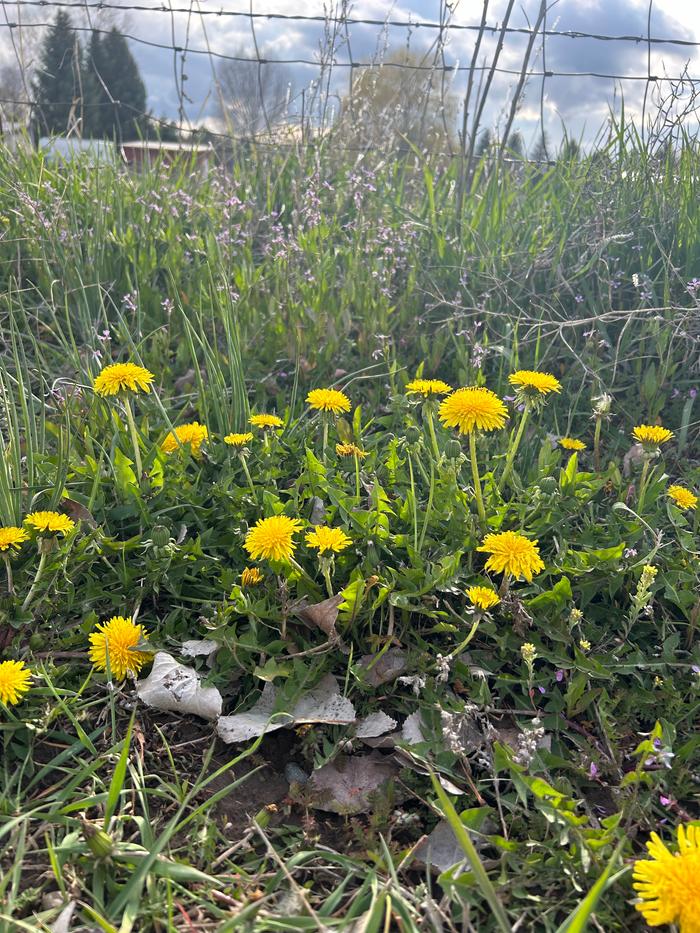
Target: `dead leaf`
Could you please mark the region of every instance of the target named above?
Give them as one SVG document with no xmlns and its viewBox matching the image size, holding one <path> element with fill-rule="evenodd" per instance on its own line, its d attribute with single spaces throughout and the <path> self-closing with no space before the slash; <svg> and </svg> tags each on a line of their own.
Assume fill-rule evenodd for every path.
<svg viewBox="0 0 700 933">
<path fill-rule="evenodd" d="M 414 854 L 417 863 L 435 868 L 441 873 L 446 871 L 453 866 L 466 860 L 466 856 L 449 824 L 445 821 L 440 821 L 433 830 L 417 847 Z"/>
<path fill-rule="evenodd" d="M 323 766 L 312 774 L 306 788 L 311 794 L 311 804 L 314 808 L 346 815 L 364 812 L 373 809 L 373 802 L 382 792 L 398 771 L 397 763 L 374 752 L 369 755 L 348 757 L 339 755 L 334 761 Z"/>
<path fill-rule="evenodd" d="M 427 741 L 422 731 L 422 716 L 419 710 L 408 716 L 402 725 L 401 740 L 411 745 Z"/>
<path fill-rule="evenodd" d="M 305 600 L 293 607 L 292 611 L 305 622 L 322 630 L 332 642 L 339 638 L 335 625 L 338 615 L 338 608 L 343 600 L 342 594 L 337 594 L 317 604 L 308 605 Z"/>
<path fill-rule="evenodd" d="M 382 711 L 378 711 L 369 715 L 358 721 L 355 734 L 357 738 L 364 739 L 380 736 L 393 729 L 397 726 L 397 722 Z"/>
<path fill-rule="evenodd" d="M 206 719 L 215 719 L 221 715 L 222 699 L 220 692 L 215 687 L 202 687 L 197 672 L 179 663 L 167 652 L 157 652 L 154 658 L 152 670 L 148 677 L 137 683 L 137 694 L 145 704 L 159 710 L 193 714 Z"/>
<path fill-rule="evenodd" d="M 67 497 L 60 499 L 59 507 L 63 513 L 72 519 L 77 522 L 81 521 L 88 525 L 92 530 L 98 526 L 91 512 L 84 506 L 80 503 Z"/>
<path fill-rule="evenodd" d="M 351 702 L 340 694 L 338 684 L 334 676 L 328 673 L 313 689 L 306 692 L 295 704 L 291 711 L 275 711 L 277 692 L 272 683 L 266 683 L 260 698 L 249 711 L 228 716 L 220 716 L 217 725 L 217 731 L 222 740 L 228 743 L 245 741 L 271 731 L 304 723 L 326 723 L 347 725 L 354 722 L 356 718 L 355 709 Z M 270 720 L 274 713 L 274 721 Z"/>
<path fill-rule="evenodd" d="M 378 686 L 393 681 L 405 670 L 407 665 L 405 652 L 398 648 L 390 648 L 379 657 L 375 655 L 364 655 L 357 664 L 364 670 L 364 678 L 369 685 Z"/>
<path fill-rule="evenodd" d="M 203 639 L 201 640 L 190 640 L 183 642 L 181 652 L 183 656 L 190 657 L 205 657 L 210 658 L 220 647 L 218 643 L 209 639 Z"/>
</svg>

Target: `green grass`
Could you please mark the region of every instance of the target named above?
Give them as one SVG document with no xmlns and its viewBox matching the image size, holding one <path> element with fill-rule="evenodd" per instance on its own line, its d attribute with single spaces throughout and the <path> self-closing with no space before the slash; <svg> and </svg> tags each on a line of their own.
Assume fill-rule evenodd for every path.
<svg viewBox="0 0 700 933">
<path fill-rule="evenodd" d="M 82 924 L 108 931 L 228 930 L 537 930 L 641 929 L 629 873 L 649 834 L 698 817 L 698 511 L 677 509 L 666 493 L 671 482 L 699 491 L 698 294 L 700 219 L 696 190 L 700 153 L 691 141 L 660 163 L 622 126 L 607 150 L 547 168 L 479 165 L 461 217 L 456 215 L 457 165 L 400 161 L 344 163 L 331 149 L 281 155 L 248 151 L 224 172 L 198 178 L 189 165 L 140 175 L 0 151 L 0 525 L 20 524 L 31 509 L 60 509 L 77 521 L 74 529 L 49 547 L 32 536 L 11 559 L 12 593 L 0 562 L 0 660 L 23 659 L 35 675 L 23 702 L 0 708 L 0 931 L 49 930 L 65 908 Z M 277 712 L 290 712 L 329 673 L 361 718 L 381 711 L 398 723 L 419 714 L 423 741 L 371 749 L 347 725 L 304 722 L 228 747 L 208 721 L 146 708 L 130 680 L 114 684 L 87 659 L 88 634 L 113 615 L 138 615 L 151 649 L 172 653 L 222 693 L 225 714 L 248 711 L 271 683 Z M 507 427 L 476 438 L 486 522 L 479 519 L 469 445 L 404 390 L 417 374 L 514 395 L 507 376 L 519 367 L 551 371 L 563 385 L 528 421 L 507 483 L 502 474 L 520 419 L 511 399 Z M 303 521 L 293 565 L 260 560 L 261 586 L 242 587 L 245 536 L 259 518 L 281 513 Z M 478 549 L 486 533 L 507 530 L 538 540 L 544 571 L 506 587 Z M 392 774 L 354 813 L 305 778 L 325 767 L 350 768 L 369 754 Z M 91 383 L 104 364 L 131 360 L 155 373 L 154 390 L 133 399 L 141 477 L 123 401 L 96 397 Z M 646 468 L 630 454 L 632 426 L 660 421 L 675 434 Z M 353 543 L 325 567 L 304 537 L 320 521 L 343 529 Z M 351 410 L 326 424 L 303 401 L 310 388 L 331 385 L 348 393 Z M 262 410 L 282 416 L 284 429 L 254 436 L 242 458 L 222 440 Z M 210 429 L 201 456 L 159 449 L 172 426 L 198 420 Z M 454 865 L 441 872 L 426 864 L 421 840 L 443 821 L 453 830 Z M 501 605 L 479 618 L 464 593 L 475 583 L 500 589 Z M 183 641 L 206 638 L 220 646 L 212 663 L 182 655 Z M 331 591 L 343 600 L 318 620 L 298 602 L 322 603 Z M 355 442 L 368 454 L 362 461 L 335 456 L 336 442 Z M 555 442 L 565 434 L 583 439 L 587 449 L 572 457 Z M 595 399 L 605 392 L 613 397 L 610 413 L 595 415 Z M 399 658 L 404 669 L 380 677 Z"/>
</svg>

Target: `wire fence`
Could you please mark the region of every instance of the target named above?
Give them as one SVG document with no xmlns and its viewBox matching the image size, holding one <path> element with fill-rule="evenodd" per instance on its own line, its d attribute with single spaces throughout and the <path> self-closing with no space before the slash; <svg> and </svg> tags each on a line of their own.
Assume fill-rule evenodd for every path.
<svg viewBox="0 0 700 933">
<path fill-rule="evenodd" d="M 464 21 L 454 0 L 437 0 L 435 19 L 354 16 L 349 0 L 334 0 L 320 13 L 281 13 L 267 0 L 250 0 L 248 9 L 213 9 L 196 0 L 184 5 L 105 2 L 98 0 L 0 0 L 0 111 L 5 124 L 41 124 L 43 102 L 36 94 L 36 76 L 42 67 L 41 44 L 59 9 L 69 14 L 81 57 L 87 54 L 89 36 L 109 36 L 115 22 L 141 65 L 147 64 L 146 83 L 156 75 L 161 100 L 170 98 L 169 112 L 155 113 L 118 97 L 98 73 L 108 99 L 99 105 L 140 118 L 142 128 L 174 126 L 180 139 L 201 135 L 213 140 L 253 140 L 262 145 L 306 145 L 334 132 L 334 144 L 349 151 L 434 150 L 463 159 L 467 178 L 481 147 L 487 145 L 500 158 L 525 157 L 519 135 L 526 100 L 528 135 L 537 141 L 527 157 L 549 162 L 553 149 L 547 132 L 560 116 L 555 105 L 562 93 L 590 101 L 593 84 L 599 104 L 618 95 L 638 116 L 640 132 L 666 145 L 682 132 L 695 132 L 700 98 L 700 76 L 696 73 L 699 44 L 688 29 L 685 35 L 659 35 L 653 30 L 654 0 L 649 0 L 643 31 L 621 34 L 561 28 L 556 2 L 533 0 L 527 25 L 516 23 L 516 0 L 483 0 L 478 21 Z M 624 68 L 565 67 L 563 62 L 576 60 L 582 42 L 592 49 L 591 62 L 600 63 L 599 48 L 624 48 Z M 59 101 L 70 113 L 62 135 L 80 137 L 84 134 L 82 83 L 78 74 L 68 100 Z M 300 36 L 300 54 L 273 54 L 269 35 L 271 27 Z M 604 62 L 620 60 L 616 54 L 603 57 Z"/>
</svg>

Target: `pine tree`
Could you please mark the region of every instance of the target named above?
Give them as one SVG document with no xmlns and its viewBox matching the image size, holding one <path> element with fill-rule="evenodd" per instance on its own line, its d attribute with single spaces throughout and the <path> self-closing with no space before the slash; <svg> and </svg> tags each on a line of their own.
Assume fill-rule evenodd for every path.
<svg viewBox="0 0 700 933">
<path fill-rule="evenodd" d="M 76 128 L 81 129 L 82 115 L 82 80 L 79 43 L 68 14 L 61 10 L 46 34 L 40 54 L 40 62 L 33 88 L 36 106 L 33 122 L 36 135 L 63 134 Z"/>
<path fill-rule="evenodd" d="M 146 91 L 137 66 L 126 41 L 115 27 L 105 37 L 93 32 L 87 51 L 85 65 L 86 111 L 88 118 L 88 134 L 95 137 L 105 137 L 121 141 L 137 137 L 145 126 Z"/>
</svg>

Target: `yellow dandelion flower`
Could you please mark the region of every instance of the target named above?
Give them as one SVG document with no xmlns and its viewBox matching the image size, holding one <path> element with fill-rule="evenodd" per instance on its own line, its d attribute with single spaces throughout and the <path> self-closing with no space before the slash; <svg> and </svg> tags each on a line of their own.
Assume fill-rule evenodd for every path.
<svg viewBox="0 0 700 933">
<path fill-rule="evenodd" d="M 339 553 L 347 548 L 352 542 L 350 538 L 340 529 L 326 526 L 318 526 L 312 531 L 307 534 L 305 540 L 310 547 L 318 549 L 319 553 L 322 554 L 328 551 Z"/>
<path fill-rule="evenodd" d="M 28 514 L 24 521 L 40 533 L 60 533 L 65 535 L 74 528 L 75 522 L 66 515 L 53 511 L 37 511 Z"/>
<path fill-rule="evenodd" d="M 545 566 L 539 555 L 538 544 L 537 540 L 532 541 L 516 532 L 508 531 L 497 534 L 487 534 L 482 545 L 478 547 L 477 551 L 490 554 L 485 566 L 487 570 L 507 574 L 517 579 L 523 577 L 527 582 L 531 582 L 534 575 L 542 571 Z"/>
<path fill-rule="evenodd" d="M 306 401 L 313 409 L 325 412 L 331 412 L 336 415 L 345 412 L 349 412 L 351 408 L 351 404 L 349 399 L 346 394 L 338 390 L 321 388 L 312 390 L 307 394 Z"/>
<path fill-rule="evenodd" d="M 586 639 L 581 639 L 579 643 L 579 648 L 580 646 L 581 651 L 586 652 L 590 651 L 591 647 L 590 641 Z"/>
<path fill-rule="evenodd" d="M 632 434 L 634 439 L 645 447 L 653 449 L 668 441 L 674 437 L 674 433 L 667 429 L 657 425 L 639 425 L 634 428 Z"/>
<path fill-rule="evenodd" d="M 239 448 L 244 446 L 253 440 L 253 434 L 249 432 L 243 433 L 230 433 L 224 437 L 224 442 L 228 445 Z"/>
<path fill-rule="evenodd" d="M 29 690 L 31 682 L 31 670 L 27 669 L 24 662 L 8 660 L 0 663 L 0 701 L 6 705 L 14 705 L 20 702 L 24 694 Z"/>
<path fill-rule="evenodd" d="M 160 445 L 160 449 L 165 453 L 171 453 L 179 449 L 180 445 L 185 446 L 189 445 L 192 455 L 197 456 L 200 452 L 201 446 L 208 438 L 208 430 L 206 426 L 195 421 L 177 427 L 169 433 Z"/>
<path fill-rule="evenodd" d="M 479 586 L 472 586 L 467 591 L 467 595 L 472 604 L 477 608 L 485 611 L 497 605 L 501 602 L 500 598 L 495 591 L 487 587 Z"/>
<path fill-rule="evenodd" d="M 586 444 L 577 439 L 568 437 L 561 437 L 558 442 L 563 449 L 574 451 L 581 451 L 586 449 Z"/>
<path fill-rule="evenodd" d="M 432 395 L 444 395 L 453 391 L 451 386 L 441 380 L 435 379 L 417 379 L 410 382 L 406 385 L 406 392 L 409 394 L 419 394 L 426 398 Z"/>
<path fill-rule="evenodd" d="M 255 414 L 250 417 L 249 423 L 258 428 L 279 428 L 283 427 L 284 423 L 282 419 L 275 415 L 262 413 L 264 414 Z"/>
<path fill-rule="evenodd" d="M 29 535 L 24 529 L 14 526 L 8 526 L 6 527 L 0 527 L 0 551 L 7 551 L 11 549 L 19 550 L 22 543 L 29 539 Z"/>
<path fill-rule="evenodd" d="M 459 389 L 442 401 L 439 410 L 439 418 L 446 427 L 457 428 L 460 434 L 468 434 L 478 430 L 488 431 L 503 428 L 507 414 L 506 407 L 498 396 L 490 390 L 482 387 L 468 387 Z"/>
<path fill-rule="evenodd" d="M 678 852 L 674 854 L 670 852 L 657 834 L 653 831 L 646 845 L 651 859 L 636 860 L 633 871 L 633 886 L 641 900 L 635 906 L 649 926 L 659 926 L 673 923 L 677 924 L 681 933 L 698 933 L 700 929 L 700 826 L 680 824 L 677 829 Z"/>
<path fill-rule="evenodd" d="M 143 665 L 150 659 L 149 652 L 138 651 L 136 646 L 141 642 L 148 639 L 148 635 L 143 626 L 135 624 L 130 617 L 114 616 L 107 621 L 96 626 L 96 631 L 89 635 L 89 658 L 99 671 L 107 671 L 109 665 L 112 677 L 121 681 L 130 673 L 138 673 Z"/>
<path fill-rule="evenodd" d="M 545 396 L 553 392 L 557 393 L 561 391 L 561 384 L 552 374 L 526 370 L 519 370 L 509 376 L 509 380 L 510 384 L 520 391 L 529 396 Z"/>
<path fill-rule="evenodd" d="M 347 457 L 354 456 L 364 460 L 368 453 L 353 443 L 340 443 L 336 445 L 336 453 L 338 456 Z"/>
<path fill-rule="evenodd" d="M 102 397 L 113 396 L 123 391 L 136 392 L 149 392 L 151 384 L 155 377 L 151 372 L 143 367 L 130 363 L 115 363 L 104 367 L 94 380 L 94 391 Z"/>
<path fill-rule="evenodd" d="M 264 577 L 260 570 L 256 567 L 248 567 L 243 570 L 241 574 L 241 585 L 244 587 L 253 587 L 258 585 L 263 582 Z"/>
<path fill-rule="evenodd" d="M 698 497 L 688 489 L 679 485 L 672 485 L 667 489 L 667 494 L 681 510 L 695 509 L 697 507 Z"/>
<path fill-rule="evenodd" d="M 296 545 L 292 536 L 301 529 L 303 523 L 297 519 L 292 519 L 284 515 L 276 515 L 271 517 L 258 520 L 253 528 L 249 530 L 243 545 L 253 559 L 257 560 L 261 558 L 280 561 L 287 560 L 293 556 Z"/>
</svg>

